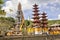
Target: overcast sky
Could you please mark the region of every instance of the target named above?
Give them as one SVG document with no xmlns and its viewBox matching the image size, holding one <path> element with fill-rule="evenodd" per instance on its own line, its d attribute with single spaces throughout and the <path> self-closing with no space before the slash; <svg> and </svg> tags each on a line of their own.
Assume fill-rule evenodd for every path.
<svg viewBox="0 0 60 40">
<path fill-rule="evenodd" d="M 32 17 L 32 15 L 33 11 L 32 13 L 33 9 L 32 9 L 34 4 L 36 3 L 36 4 L 40 6 L 38 6 L 41 13 L 42 12 L 46 12 L 48 16 L 48 19 L 60 19 L 60 0 L 4 0 L 5 2 L 3 7 L 1 8 L 4 9 L 6 12 L 8 17 L 9 16 L 13 16 L 11 17 L 15 16 L 15 15 L 17 11 L 17 6 L 19 2 L 20 2 L 22 6 L 22 10 L 24 14 L 25 19 L 29 19 L 28 18 L 29 15 L 31 19 Z M 10 9 L 12 10 L 14 11 L 10 11 Z"/>
</svg>

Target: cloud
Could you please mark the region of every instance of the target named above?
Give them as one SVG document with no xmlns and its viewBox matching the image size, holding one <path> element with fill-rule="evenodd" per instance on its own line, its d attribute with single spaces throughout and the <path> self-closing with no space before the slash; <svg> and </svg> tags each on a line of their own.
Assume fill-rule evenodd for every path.
<svg viewBox="0 0 60 40">
<path fill-rule="evenodd" d="M 2 10 L 5 10 L 6 13 L 12 13 L 14 10 L 13 5 L 11 1 L 7 1 L 6 3 L 5 1 L 5 6 L 2 7 Z M 11 12 L 11 10 L 12 10 L 12 11 Z"/>
<path fill-rule="evenodd" d="M 22 6 L 22 10 L 33 9 L 31 8 L 32 6 L 26 1 L 28 0 L 16 0 L 18 1 L 14 0 L 9 0 L 11 1 L 7 1 L 5 2 L 5 6 L 2 7 L 2 10 L 6 10 L 4 11 L 8 14 L 5 16 L 13 16 L 11 15 L 16 14 L 18 5 L 19 1 L 20 2 Z"/>
<path fill-rule="evenodd" d="M 32 5 L 36 3 L 40 6 L 38 7 L 43 7 L 44 10 L 44 8 L 48 8 L 50 7 L 46 5 L 50 4 L 48 3 L 52 4 L 56 2 L 59 2 L 59 0 L 58 1 L 56 0 L 16 0 L 18 1 L 14 0 L 9 0 L 12 2 L 8 2 L 12 5 L 12 3 L 14 8 L 16 11 L 17 7 L 19 1 L 22 5 L 22 9 L 24 10 L 28 9 L 32 9 Z M 7 5 L 9 4 L 7 3 L 6 3 Z M 52 7 L 51 6 L 51 8 L 52 8 Z"/>
<path fill-rule="evenodd" d="M 55 8 L 57 4 L 56 3 L 58 3 L 59 4 L 60 3 L 60 0 L 28 0 L 28 1 L 30 4 L 35 4 L 35 3 L 39 5 L 39 7 L 43 7 L 43 9 L 48 8 L 52 9 L 53 8 L 54 10 L 57 9 Z M 54 6 L 52 6 L 52 7 L 50 5 L 54 5 Z M 50 5 L 49 4 L 50 4 Z M 48 5 L 49 5 L 49 6 Z M 50 7 L 49 6 L 50 6 Z M 51 8 L 50 8 L 51 7 Z"/>
<path fill-rule="evenodd" d="M 57 12 L 60 13 L 59 10 L 60 10 L 60 0 L 17 0 L 17 1 L 16 0 L 10 0 L 10 1 L 7 1 L 5 2 L 5 6 L 4 5 L 2 9 L 4 9 L 7 13 L 10 13 L 9 15 L 11 16 L 12 14 L 11 13 L 15 14 L 17 11 L 18 2 L 20 2 L 22 6 L 22 9 L 25 15 L 25 17 L 29 13 L 29 14 L 32 13 L 32 10 L 31 9 L 34 7 L 32 5 L 35 4 L 35 3 L 39 5 L 39 9 L 40 11 L 46 11 L 46 13 L 48 13 L 48 17 L 49 15 L 51 16 L 52 15 L 54 16 L 54 18 L 59 15 L 54 16 L 53 14 L 57 13 Z M 13 10 L 13 12 L 10 12 L 11 10 L 10 9 L 12 9 Z M 24 11 L 28 11 L 28 13 Z M 28 11 L 28 10 L 31 10 L 31 11 Z M 49 13 L 51 13 L 50 15 Z M 11 14 L 11 15 L 10 14 Z"/>
<path fill-rule="evenodd" d="M 60 19 L 60 13 L 58 16 L 58 19 Z"/>
<path fill-rule="evenodd" d="M 15 12 L 15 8 L 14 10 L 13 3 L 10 1 L 6 1 L 5 4 L 6 5 L 2 7 L 2 10 L 5 10 L 6 14 L 6 18 L 8 16 L 15 17 L 13 15 Z"/>
<path fill-rule="evenodd" d="M 53 13 L 56 9 L 56 8 L 52 6 L 51 8 L 50 6 L 50 9 Z"/>
<path fill-rule="evenodd" d="M 28 0 L 28 2 L 32 4 L 37 3 L 37 4 L 44 3 L 50 3 L 48 2 L 52 3 L 56 2 L 60 2 L 60 0 Z"/>
<path fill-rule="evenodd" d="M 9 9 L 5 7 L 8 7 L 16 11 L 17 9 L 18 3 L 20 2 L 22 6 L 22 10 L 31 9 L 32 7 L 32 5 L 27 2 L 29 1 L 25 0 L 16 0 L 18 1 L 14 0 L 9 0 L 11 1 L 7 1 L 6 0 L 5 5 L 3 8 Z"/>
<path fill-rule="evenodd" d="M 14 0 L 11 0 L 11 1 L 16 9 L 17 9 L 18 3 L 20 2 L 22 6 L 22 10 L 29 9 L 31 9 L 31 4 L 29 4 L 27 0 L 16 0 L 18 1 Z"/>
</svg>

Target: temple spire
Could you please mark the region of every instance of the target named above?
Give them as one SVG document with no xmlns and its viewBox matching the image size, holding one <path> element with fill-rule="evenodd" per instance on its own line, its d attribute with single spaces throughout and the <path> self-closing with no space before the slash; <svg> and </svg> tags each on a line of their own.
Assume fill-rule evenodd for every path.
<svg viewBox="0 0 60 40">
<path fill-rule="evenodd" d="M 33 26 L 35 27 L 37 27 L 35 26 L 40 27 L 40 20 L 38 19 L 40 19 L 39 15 L 41 15 L 37 12 L 39 12 L 38 7 L 38 5 L 37 4 L 33 5 L 33 7 L 34 11 L 32 12 L 34 12 L 33 17 L 34 22 L 33 20 Z"/>
<path fill-rule="evenodd" d="M 21 10 L 21 3 L 19 2 L 18 6 L 18 10 Z"/>
<path fill-rule="evenodd" d="M 43 12 L 42 15 L 42 19 L 41 20 L 42 24 L 42 28 L 47 27 L 48 23 L 48 21 L 47 16 L 45 12 Z"/>
</svg>

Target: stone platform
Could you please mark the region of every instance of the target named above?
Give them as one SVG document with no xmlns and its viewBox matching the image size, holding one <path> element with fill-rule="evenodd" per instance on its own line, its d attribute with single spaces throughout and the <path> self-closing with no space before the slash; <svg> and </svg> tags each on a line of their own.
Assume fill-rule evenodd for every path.
<svg viewBox="0 0 60 40">
<path fill-rule="evenodd" d="M 60 35 L 41 35 L 37 36 L 2 36 L 1 35 L 0 40 L 60 40 Z"/>
</svg>

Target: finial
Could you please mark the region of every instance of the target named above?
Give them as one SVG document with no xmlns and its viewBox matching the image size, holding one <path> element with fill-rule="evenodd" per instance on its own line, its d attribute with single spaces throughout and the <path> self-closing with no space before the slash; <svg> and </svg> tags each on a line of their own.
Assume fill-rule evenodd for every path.
<svg viewBox="0 0 60 40">
<path fill-rule="evenodd" d="M 21 10 L 21 3 L 19 2 L 18 6 L 18 10 Z"/>
</svg>

